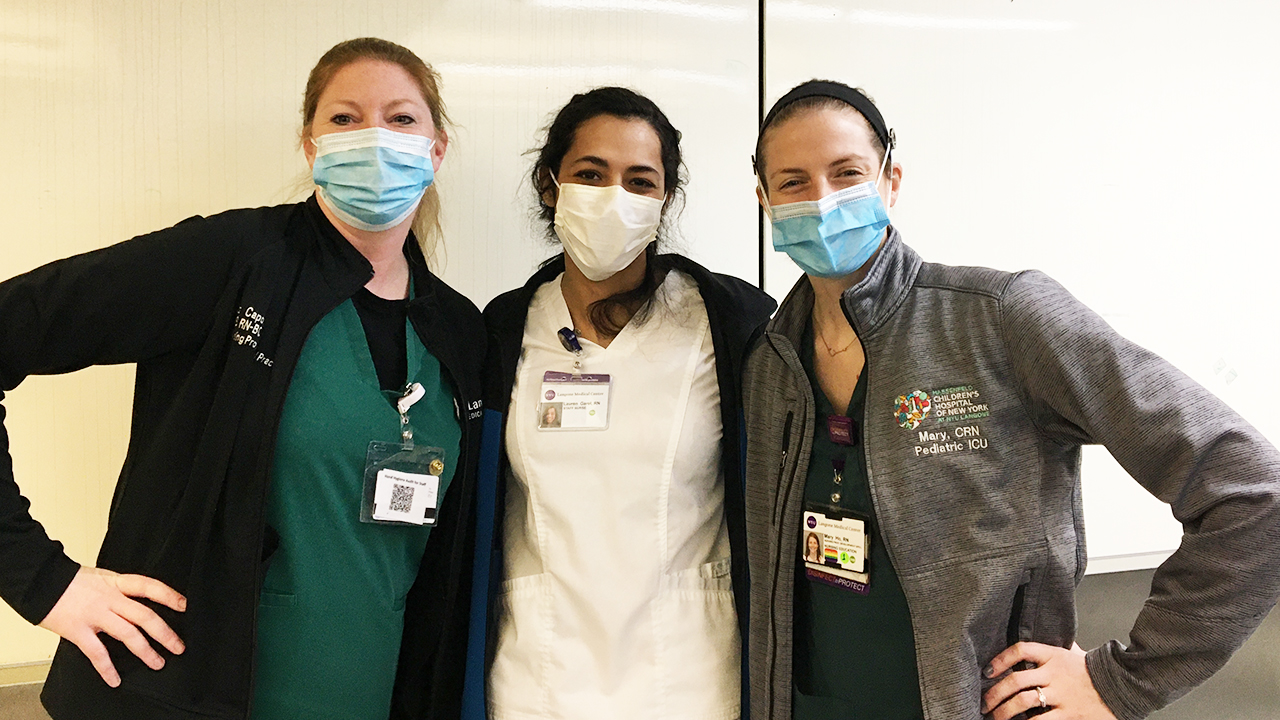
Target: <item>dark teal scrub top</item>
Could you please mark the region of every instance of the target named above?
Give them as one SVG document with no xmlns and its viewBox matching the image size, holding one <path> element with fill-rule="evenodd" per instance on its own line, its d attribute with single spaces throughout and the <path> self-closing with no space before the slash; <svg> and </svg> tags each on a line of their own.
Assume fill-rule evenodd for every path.
<svg viewBox="0 0 1280 720">
<path fill-rule="evenodd" d="M 291 382 L 278 433 L 271 488 L 268 495 L 267 522 L 280 533 L 280 545 L 270 561 L 259 606 L 253 720 L 387 720 L 403 629 L 404 600 L 415 580 L 431 528 L 359 522 L 365 460 L 370 441 L 400 441 L 400 417 L 387 395 L 381 390 L 362 324 L 350 299 L 322 319 L 309 335 Z M 461 429 L 454 415 L 454 397 L 438 363 L 409 326 L 407 333 L 408 379 L 421 383 L 427 394 L 408 411 L 416 443 L 445 449 L 445 464 L 437 501 L 443 499 L 458 458 Z"/>
<path fill-rule="evenodd" d="M 852 510 L 871 519 L 870 590 L 864 595 L 806 578 L 804 563 L 798 560 L 794 603 L 795 613 L 793 656 L 793 720 L 916 720 L 923 717 L 911 620 L 905 597 L 879 532 L 871 499 L 861 437 L 852 448 L 832 442 L 827 431 L 827 416 L 837 414 L 818 383 L 813 364 L 813 338 L 811 326 L 806 332 L 800 356 L 814 391 L 816 405 L 815 430 L 804 495 L 806 508 L 814 504 Z M 864 367 L 847 409 L 841 413 L 863 425 L 866 389 L 866 371 Z M 844 472 L 838 486 L 833 479 L 833 459 L 844 458 Z M 793 552 L 800 556 L 801 538 L 796 538 Z M 840 500 L 832 501 L 832 492 L 839 492 Z"/>
</svg>

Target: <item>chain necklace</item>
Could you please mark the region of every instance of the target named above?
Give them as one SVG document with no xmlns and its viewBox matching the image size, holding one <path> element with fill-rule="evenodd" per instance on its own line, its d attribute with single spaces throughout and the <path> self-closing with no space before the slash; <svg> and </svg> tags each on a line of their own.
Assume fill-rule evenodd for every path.
<svg viewBox="0 0 1280 720">
<path fill-rule="evenodd" d="M 819 330 L 817 334 L 830 357 L 834 357 L 849 350 L 857 341 L 856 335 L 843 347 L 837 350 L 832 348 L 830 344 L 826 340 L 824 334 Z"/>
</svg>

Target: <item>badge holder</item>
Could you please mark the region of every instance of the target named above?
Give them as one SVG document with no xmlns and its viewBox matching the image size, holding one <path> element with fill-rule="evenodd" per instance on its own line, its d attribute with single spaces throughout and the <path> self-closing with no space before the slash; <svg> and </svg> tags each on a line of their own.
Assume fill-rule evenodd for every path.
<svg viewBox="0 0 1280 720">
<path fill-rule="evenodd" d="M 444 472 L 446 456 L 442 448 L 415 445 L 408 415 L 409 409 L 426 394 L 420 383 L 411 383 L 395 404 L 400 414 L 402 442 L 373 441 L 369 444 L 365 465 L 360 520 L 364 523 L 417 526 L 431 526 L 436 523 L 439 500 L 440 479 Z"/>
<path fill-rule="evenodd" d="M 581 345 L 574 331 L 566 327 L 561 329 L 557 333 L 563 346 L 575 355 L 574 373 L 550 371 L 544 372 L 540 400 L 537 405 L 537 426 L 540 431 L 595 430 L 608 430 L 611 387 L 611 376 L 607 374 L 581 374 Z"/>
<path fill-rule="evenodd" d="M 831 495 L 832 505 L 809 503 L 805 505 L 802 521 L 801 555 L 807 578 L 819 582 L 862 594 L 868 594 L 870 589 L 870 548 L 871 522 L 868 516 L 835 506 L 840 500 L 844 466 L 844 459 L 833 459 L 833 491 Z"/>
</svg>

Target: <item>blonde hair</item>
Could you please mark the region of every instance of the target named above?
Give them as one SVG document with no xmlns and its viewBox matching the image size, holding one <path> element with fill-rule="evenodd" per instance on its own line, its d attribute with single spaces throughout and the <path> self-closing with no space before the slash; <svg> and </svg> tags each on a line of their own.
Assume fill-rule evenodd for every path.
<svg viewBox="0 0 1280 720">
<path fill-rule="evenodd" d="M 440 94 L 440 78 L 437 72 L 410 50 L 398 44 L 377 38 L 366 37 L 349 40 L 339 43 L 326 52 L 311 71 L 306 84 L 301 112 L 303 123 L 300 133 L 300 145 L 311 140 L 311 130 L 321 94 L 339 71 L 352 63 L 364 60 L 382 61 L 398 65 L 416 82 L 431 112 L 433 125 L 438 134 L 445 133 L 452 124 Z M 424 255 L 431 265 L 437 246 L 444 240 L 440 220 L 441 207 L 436 182 L 427 188 L 411 226 Z"/>
</svg>

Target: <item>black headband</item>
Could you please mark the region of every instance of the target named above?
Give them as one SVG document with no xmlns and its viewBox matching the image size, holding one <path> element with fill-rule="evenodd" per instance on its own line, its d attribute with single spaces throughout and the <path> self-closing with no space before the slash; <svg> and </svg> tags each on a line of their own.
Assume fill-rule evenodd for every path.
<svg viewBox="0 0 1280 720">
<path fill-rule="evenodd" d="M 818 96 L 834 98 L 851 106 L 865 117 L 876 134 L 886 152 L 892 150 L 896 142 L 893 132 L 888 128 L 882 116 L 874 104 L 862 92 L 841 83 L 821 80 L 811 80 L 797 86 L 776 101 L 762 123 L 757 143 L 757 147 L 764 133 L 778 113 L 787 106 L 801 99 Z"/>
</svg>

